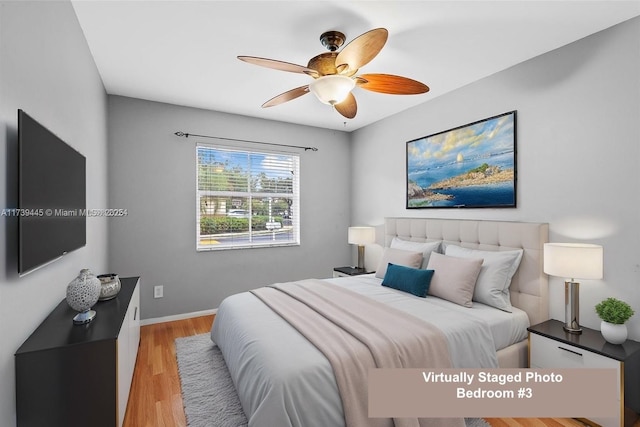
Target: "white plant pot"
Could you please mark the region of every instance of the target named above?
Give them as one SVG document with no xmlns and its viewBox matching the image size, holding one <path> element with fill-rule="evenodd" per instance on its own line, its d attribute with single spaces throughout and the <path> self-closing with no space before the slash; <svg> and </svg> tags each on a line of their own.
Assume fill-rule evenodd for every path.
<svg viewBox="0 0 640 427">
<path fill-rule="evenodd" d="M 602 321 L 601 324 L 601 332 L 606 341 L 612 344 L 621 344 L 626 341 L 627 337 L 627 329 L 626 324 L 613 324 L 608 322 Z"/>
</svg>

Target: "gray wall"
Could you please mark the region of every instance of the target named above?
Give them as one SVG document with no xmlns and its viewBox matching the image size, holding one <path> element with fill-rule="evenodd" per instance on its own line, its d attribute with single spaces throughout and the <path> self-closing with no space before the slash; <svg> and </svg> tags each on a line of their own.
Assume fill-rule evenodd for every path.
<svg viewBox="0 0 640 427">
<path fill-rule="evenodd" d="M 593 306 L 608 295 L 623 299 L 634 307 L 637 313 L 629 322 L 631 338 L 640 339 L 640 211 L 640 127 L 640 17 L 622 24 L 516 66 L 353 133 L 352 212 L 354 223 L 380 225 L 386 216 L 403 216 L 494 219 L 549 222 L 551 242 L 580 241 L 603 244 L 605 253 L 603 281 L 583 281 L 581 288 L 581 324 L 599 330 L 599 322 Z M 479 209 L 457 210 L 445 209 L 405 210 L 406 141 L 448 129 L 511 110 L 518 110 L 517 149 L 518 205 L 516 209 Z M 550 278 L 550 307 L 552 318 L 564 320 L 563 278 Z M 373 255 L 379 248 L 373 247 L 366 250 Z M 368 262 L 375 265 L 374 256 Z"/>
<path fill-rule="evenodd" d="M 154 318 L 217 308 L 224 297 L 269 283 L 313 277 L 330 277 L 334 266 L 343 265 L 350 257 L 350 248 L 347 242 L 347 228 L 350 224 L 350 194 L 348 182 L 351 159 L 347 133 L 338 132 L 116 96 L 109 96 L 109 207 L 128 209 L 128 217 L 110 219 L 109 233 L 112 243 L 109 253 L 110 268 L 122 275 L 142 275 L 141 314 L 143 319 Z M 318 152 L 301 151 L 301 246 L 287 247 L 196 252 L 195 148 L 198 138 L 180 139 L 173 134 L 177 131 L 238 139 L 318 147 Z M 164 299 L 153 299 L 153 288 L 157 285 L 164 285 Z"/>
<path fill-rule="evenodd" d="M 107 203 L 106 94 L 70 2 L 25 2 L 7 1 L 0 4 L 0 209 L 16 207 L 17 177 L 17 109 L 21 108 L 83 154 L 87 160 L 87 208 L 105 208 Z M 41 269 L 21 278 L 17 277 L 16 250 L 16 219 L 0 216 L 0 379 L 0 426 L 15 426 L 14 353 L 22 343 L 58 303 L 65 297 L 66 286 L 85 266 L 99 273 L 106 269 L 107 253 L 107 221 L 100 218 L 89 218 L 87 224 L 87 242 L 86 246 Z"/>
</svg>

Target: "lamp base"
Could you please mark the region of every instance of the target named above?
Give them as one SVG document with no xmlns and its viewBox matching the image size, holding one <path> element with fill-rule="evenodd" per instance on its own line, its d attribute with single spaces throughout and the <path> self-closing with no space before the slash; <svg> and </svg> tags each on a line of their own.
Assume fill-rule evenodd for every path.
<svg viewBox="0 0 640 427">
<path fill-rule="evenodd" d="M 582 328 L 578 327 L 579 328 L 573 328 L 566 325 L 564 325 L 563 328 L 566 332 L 573 334 L 581 334 L 582 332 Z"/>
<path fill-rule="evenodd" d="M 579 283 L 572 281 L 565 281 L 565 324 L 562 328 L 567 332 L 573 334 L 582 334 L 582 329 L 579 323 Z"/>
<path fill-rule="evenodd" d="M 363 270 L 364 270 L 364 252 L 365 248 L 364 245 L 358 245 L 358 261 L 357 268 Z"/>
</svg>

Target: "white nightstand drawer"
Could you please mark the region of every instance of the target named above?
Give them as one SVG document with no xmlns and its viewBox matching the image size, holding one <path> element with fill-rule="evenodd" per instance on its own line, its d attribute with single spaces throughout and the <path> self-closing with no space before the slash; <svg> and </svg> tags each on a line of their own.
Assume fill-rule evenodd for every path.
<svg viewBox="0 0 640 427">
<path fill-rule="evenodd" d="M 555 367 L 564 368 L 610 368 L 619 370 L 620 366 L 620 362 L 614 359 L 577 347 L 550 339 L 540 335 L 534 334 L 530 334 L 531 346 L 531 364 L 541 368 Z"/>
<path fill-rule="evenodd" d="M 634 424 L 638 413 L 640 413 L 640 389 L 638 385 L 638 372 L 640 372 L 640 342 L 628 340 L 621 345 L 613 345 L 606 342 L 599 331 L 582 326 L 582 334 L 574 335 L 567 332 L 563 329 L 564 323 L 557 320 L 551 319 L 529 327 L 530 351 L 530 368 L 544 368 L 548 369 L 563 368 L 602 368 L 615 370 L 618 386 L 617 400 L 620 404 L 620 411 L 615 417 L 607 418 L 594 418 L 590 420 L 604 427 L 621 427 Z M 589 389 L 579 391 L 589 393 Z"/>
<path fill-rule="evenodd" d="M 530 336 L 530 366 L 533 368 L 605 368 L 616 369 L 617 373 L 618 387 L 620 386 L 620 372 L 621 362 L 584 349 L 550 339 L 543 336 L 531 333 Z"/>
<path fill-rule="evenodd" d="M 605 368 L 616 369 L 617 389 L 620 389 L 620 383 L 621 379 L 620 374 L 621 362 L 584 349 L 541 336 L 530 332 L 530 368 Z M 604 427 L 622 427 L 622 411 L 620 417 L 610 418 L 591 418 L 591 420 Z M 619 402 L 621 397 L 619 393 L 617 399 Z"/>
</svg>

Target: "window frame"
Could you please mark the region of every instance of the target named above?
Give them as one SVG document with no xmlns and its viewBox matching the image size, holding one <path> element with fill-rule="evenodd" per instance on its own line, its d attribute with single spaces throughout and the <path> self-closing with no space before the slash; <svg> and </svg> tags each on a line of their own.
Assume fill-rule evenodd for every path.
<svg viewBox="0 0 640 427">
<path fill-rule="evenodd" d="M 300 167 L 301 157 L 299 153 L 290 151 L 267 149 L 258 150 L 248 147 L 229 146 L 220 144 L 197 143 L 195 151 L 196 175 L 195 191 L 196 217 L 196 252 L 227 250 L 300 246 Z M 208 149 L 249 156 L 256 155 L 286 157 L 290 157 L 292 162 L 292 193 L 272 192 L 251 191 L 251 180 L 258 169 L 249 167 L 246 172 L 248 178 L 247 191 L 229 190 L 200 190 L 200 149 Z M 249 214 L 249 241 L 241 243 L 227 243 L 219 245 L 211 244 L 202 244 L 201 226 L 202 210 L 201 202 L 203 197 L 236 198 L 247 199 L 248 208 L 228 208 L 227 213 L 233 210 L 248 210 Z M 253 218 L 251 214 L 254 199 L 292 199 L 289 215 L 291 223 L 288 229 L 292 235 L 291 239 L 280 241 L 275 240 L 257 242 L 253 240 L 257 235 L 265 235 L 264 230 L 260 233 L 252 229 Z M 274 240 L 278 230 L 272 229 L 270 233 Z M 213 233 L 210 237 L 217 235 Z"/>
</svg>

